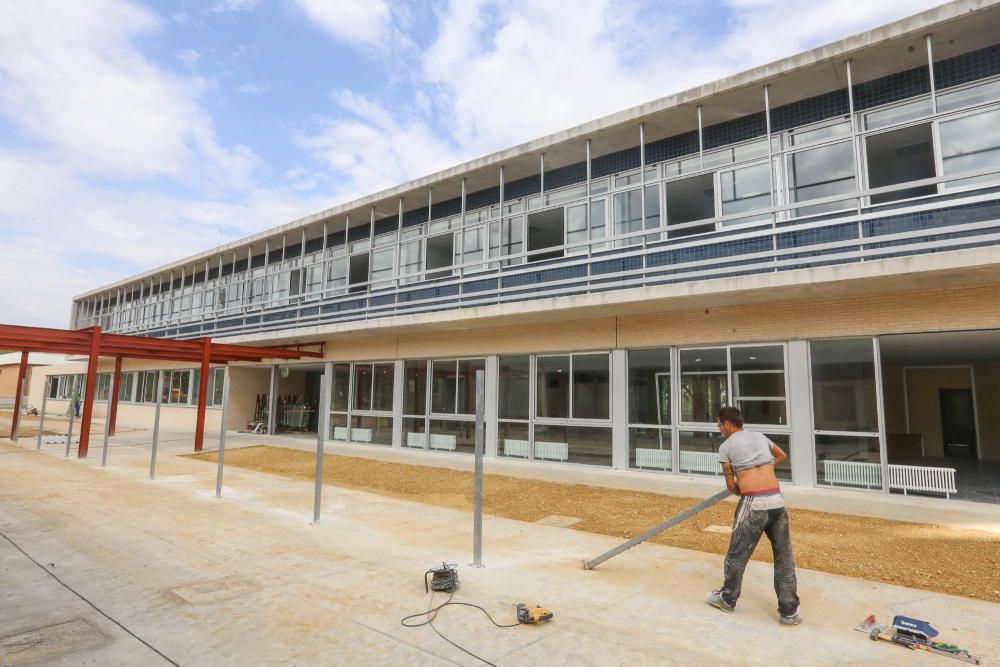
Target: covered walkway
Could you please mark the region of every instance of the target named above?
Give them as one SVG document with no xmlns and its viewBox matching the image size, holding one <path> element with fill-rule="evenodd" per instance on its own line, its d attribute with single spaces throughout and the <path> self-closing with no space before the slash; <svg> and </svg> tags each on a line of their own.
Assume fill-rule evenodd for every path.
<svg viewBox="0 0 1000 667">
<path fill-rule="evenodd" d="M 88 360 L 80 428 L 78 457 L 86 458 L 88 451 L 99 357 L 115 358 L 110 397 L 109 433 L 114 434 L 118 403 L 118 393 L 123 359 L 127 358 L 195 363 L 200 365 L 199 390 L 194 446 L 195 452 L 203 449 L 209 367 L 213 364 L 227 364 L 234 361 L 260 362 L 266 359 L 285 360 L 322 357 L 322 352 L 278 347 L 261 347 L 217 343 L 208 338 L 181 341 L 161 338 L 103 333 L 99 326 L 78 330 L 68 330 L 10 325 L 0 325 L 0 349 L 21 352 L 13 419 L 10 436 L 14 437 L 18 429 L 21 407 L 25 394 L 24 384 L 30 351 L 85 356 Z"/>
</svg>

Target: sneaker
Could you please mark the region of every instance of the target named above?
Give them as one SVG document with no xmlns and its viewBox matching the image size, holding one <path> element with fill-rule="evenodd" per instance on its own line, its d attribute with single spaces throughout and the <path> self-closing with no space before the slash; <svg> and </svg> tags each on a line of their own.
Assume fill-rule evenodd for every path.
<svg viewBox="0 0 1000 667">
<path fill-rule="evenodd" d="M 792 614 L 787 616 L 783 615 L 779 615 L 779 623 L 783 626 L 790 626 L 799 625 L 802 621 L 799 608 Z"/>
<path fill-rule="evenodd" d="M 706 602 L 710 605 L 717 608 L 726 613 L 733 613 L 735 609 L 735 605 L 727 602 L 719 591 L 713 591 L 706 597 Z"/>
</svg>

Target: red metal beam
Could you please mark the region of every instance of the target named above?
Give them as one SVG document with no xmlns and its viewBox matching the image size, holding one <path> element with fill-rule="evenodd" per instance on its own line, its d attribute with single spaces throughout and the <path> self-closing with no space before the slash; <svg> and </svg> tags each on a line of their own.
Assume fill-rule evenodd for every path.
<svg viewBox="0 0 1000 667">
<path fill-rule="evenodd" d="M 111 386 L 114 390 L 111 398 L 109 419 L 109 435 L 115 435 L 117 413 L 120 389 L 121 374 L 123 358 L 119 355 L 115 360 L 115 366 Z"/>
<path fill-rule="evenodd" d="M 88 450 L 93 412 L 94 396 L 96 388 L 96 381 L 101 339 L 101 330 L 99 326 L 94 326 L 91 332 L 91 343 L 84 394 L 84 404 L 81 416 L 80 435 L 78 454 L 78 458 L 86 458 Z"/>
<path fill-rule="evenodd" d="M 22 381 L 26 378 L 29 353 L 26 349 L 21 354 L 17 380 L 15 389 L 16 393 L 14 405 L 14 414 L 11 427 L 10 438 L 13 438 L 21 417 L 20 414 L 22 395 Z"/>
<path fill-rule="evenodd" d="M 205 338 L 202 343 L 203 347 L 203 352 L 199 380 L 199 391 L 196 422 L 196 428 L 194 448 L 194 452 L 201 452 L 203 448 L 204 433 L 207 402 L 207 397 L 208 377 L 212 353 L 212 343 L 210 338 Z"/>
</svg>

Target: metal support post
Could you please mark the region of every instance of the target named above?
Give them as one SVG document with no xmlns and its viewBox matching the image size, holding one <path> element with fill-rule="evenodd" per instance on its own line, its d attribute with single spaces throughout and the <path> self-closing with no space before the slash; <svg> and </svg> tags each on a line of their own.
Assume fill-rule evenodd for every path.
<svg viewBox="0 0 1000 667">
<path fill-rule="evenodd" d="M 107 403 L 107 410 L 106 414 L 101 466 L 106 468 L 108 452 L 109 440 L 111 432 L 111 412 L 113 403 L 113 399 L 118 389 L 118 375 L 112 372 L 110 387 L 110 391 Z"/>
<path fill-rule="evenodd" d="M 43 382 L 43 392 L 42 403 L 39 415 L 40 419 L 38 429 L 36 450 L 40 450 L 44 431 L 44 424 L 48 390 L 48 385 L 52 380 L 47 378 L 47 382 Z"/>
<path fill-rule="evenodd" d="M 25 411 L 27 406 L 26 385 L 27 378 L 20 379 L 18 402 L 21 411 Z M 18 441 L 21 422 L 21 417 L 16 410 L 15 415 L 14 427 L 12 436 L 12 440 L 16 443 Z"/>
<path fill-rule="evenodd" d="M 277 375 L 277 365 L 272 365 L 270 371 L 268 405 L 267 428 L 268 435 L 275 435 L 275 412 L 277 405 L 277 388 L 278 384 Z"/>
<path fill-rule="evenodd" d="M 70 404 L 70 409 L 68 429 L 66 447 L 65 456 L 69 458 L 71 447 L 72 437 L 75 413 L 73 402 L 71 397 Z"/>
<path fill-rule="evenodd" d="M 163 372 L 161 369 L 157 374 L 156 392 L 152 446 L 149 477 L 151 480 L 155 479 L 156 459 L 157 455 L 161 405 L 162 403 L 162 394 Z"/>
<path fill-rule="evenodd" d="M 222 491 L 226 426 L 226 422 L 230 383 L 230 378 L 227 373 L 224 380 L 224 384 L 221 411 L 221 422 L 218 452 L 218 461 L 216 491 L 216 498 L 222 498 Z"/>
<path fill-rule="evenodd" d="M 324 455 L 325 432 L 323 418 L 319 417 L 318 421 L 317 436 L 316 463 L 313 524 L 317 526 L 320 522 L 321 513 Z M 329 374 L 325 373 L 321 377 L 320 406 L 328 406 L 330 399 L 330 379 Z"/>
<path fill-rule="evenodd" d="M 474 501 L 474 524 L 473 567 L 483 567 L 482 560 L 482 549 L 483 465 L 485 438 L 484 438 L 485 402 L 485 371 L 480 370 L 476 372 L 476 403 L 475 448 Z"/>
</svg>

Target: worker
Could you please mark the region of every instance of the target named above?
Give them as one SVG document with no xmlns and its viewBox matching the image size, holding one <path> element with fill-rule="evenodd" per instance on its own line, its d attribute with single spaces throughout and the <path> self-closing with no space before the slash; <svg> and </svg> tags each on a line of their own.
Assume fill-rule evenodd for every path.
<svg viewBox="0 0 1000 667">
<path fill-rule="evenodd" d="M 734 407 L 724 407 L 716 414 L 718 429 L 727 438 L 718 451 L 728 489 L 740 497 L 735 513 L 729 547 L 724 563 L 724 582 L 721 589 L 710 593 L 706 602 L 722 611 L 732 613 L 740 596 L 745 568 L 763 533 L 767 535 L 772 547 L 774 562 L 774 586 L 778 599 L 779 623 L 785 626 L 798 625 L 801 621 L 799 602 L 787 511 L 774 468 L 775 464 L 787 458 L 787 453 L 762 434 L 744 430 L 744 419 L 740 410 Z"/>
</svg>

